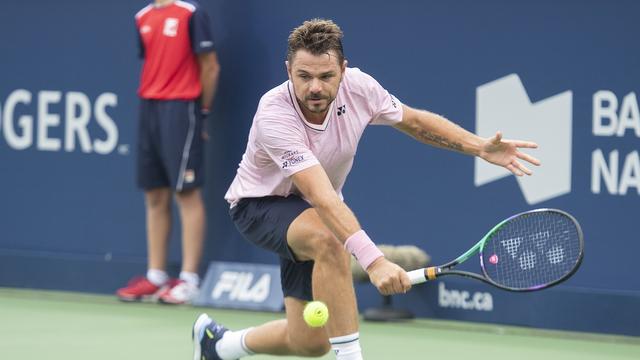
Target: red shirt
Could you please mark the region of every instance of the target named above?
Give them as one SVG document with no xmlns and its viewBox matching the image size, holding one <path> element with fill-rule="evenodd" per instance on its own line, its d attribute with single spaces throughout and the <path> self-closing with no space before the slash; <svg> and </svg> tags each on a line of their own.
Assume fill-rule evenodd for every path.
<svg viewBox="0 0 640 360">
<path fill-rule="evenodd" d="M 177 99 L 190 100 L 198 98 L 201 93 L 200 72 L 197 54 L 213 50 L 213 43 L 207 15 L 194 3 L 183 1 L 176 1 L 166 6 L 158 7 L 151 4 L 139 11 L 135 17 L 140 42 L 140 53 L 144 60 L 138 92 L 139 96 L 146 99 L 157 99 L 164 100 Z"/>
</svg>

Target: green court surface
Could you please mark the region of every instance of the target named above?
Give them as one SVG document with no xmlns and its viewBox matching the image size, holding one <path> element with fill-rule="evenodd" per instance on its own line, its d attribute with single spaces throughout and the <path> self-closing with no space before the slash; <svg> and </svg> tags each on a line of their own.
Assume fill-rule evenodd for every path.
<svg viewBox="0 0 640 360">
<path fill-rule="evenodd" d="M 204 310 L 231 329 L 241 328 L 282 317 L 282 314 L 187 307 L 176 307 L 154 304 L 124 304 L 109 296 L 0 288 L 0 359 L 94 360 L 135 359 L 165 360 L 191 359 L 191 325 L 197 315 Z M 640 359 L 640 338 L 528 329 L 523 328 L 458 322 L 427 320 L 417 320 L 404 323 L 375 323 L 363 322 L 360 330 L 365 359 L 428 359 L 432 358 L 492 360 L 511 359 L 572 359 L 589 360 Z M 277 359 L 269 356 L 262 355 L 249 358 L 253 360 Z M 331 352 L 321 359 L 333 359 Z"/>
</svg>

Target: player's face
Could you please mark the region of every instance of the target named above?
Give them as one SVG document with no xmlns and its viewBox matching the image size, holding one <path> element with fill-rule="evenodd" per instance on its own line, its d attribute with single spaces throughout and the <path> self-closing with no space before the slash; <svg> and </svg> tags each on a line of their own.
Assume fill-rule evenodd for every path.
<svg viewBox="0 0 640 360">
<path fill-rule="evenodd" d="M 313 55 L 305 50 L 298 50 L 293 57 L 290 63 L 287 63 L 287 68 L 290 80 L 293 84 L 295 95 L 307 120 L 313 122 L 322 122 L 328 110 L 331 103 L 335 98 L 346 66 L 346 60 L 340 65 L 338 58 L 333 50 L 326 54 L 318 55 Z"/>
</svg>

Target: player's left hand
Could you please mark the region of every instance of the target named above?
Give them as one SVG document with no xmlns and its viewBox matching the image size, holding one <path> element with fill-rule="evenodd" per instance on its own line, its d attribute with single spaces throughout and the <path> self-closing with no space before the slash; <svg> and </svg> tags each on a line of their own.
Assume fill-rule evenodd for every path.
<svg viewBox="0 0 640 360">
<path fill-rule="evenodd" d="M 522 164 L 520 160 L 526 161 L 534 165 L 539 166 L 540 162 L 537 158 L 521 152 L 518 148 L 530 148 L 534 149 L 538 147 L 536 143 L 528 141 L 512 140 L 502 139 L 502 134 L 499 130 L 495 136 L 487 139 L 478 156 L 488 162 L 505 168 L 517 176 L 531 175 L 532 171 Z"/>
</svg>

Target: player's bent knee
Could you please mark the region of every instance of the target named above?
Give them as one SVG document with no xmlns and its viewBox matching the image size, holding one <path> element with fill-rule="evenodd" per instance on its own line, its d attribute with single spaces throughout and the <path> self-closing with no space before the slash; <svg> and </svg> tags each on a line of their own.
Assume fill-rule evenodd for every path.
<svg viewBox="0 0 640 360">
<path fill-rule="evenodd" d="M 313 241 L 313 246 L 315 250 L 317 257 L 328 256 L 335 256 L 335 255 L 345 251 L 343 245 L 332 233 L 328 232 L 322 232 L 315 235 Z"/>
<path fill-rule="evenodd" d="M 330 343 L 328 341 L 322 341 L 312 340 L 314 341 L 305 342 L 300 350 L 300 355 L 308 357 L 319 357 L 323 356 L 328 353 L 331 349 Z"/>
<path fill-rule="evenodd" d="M 328 264 L 337 271 L 346 271 L 350 272 L 349 259 L 349 255 L 346 251 L 342 243 L 339 242 L 336 238 L 332 237 L 333 238 L 326 238 L 316 246 L 314 260 L 318 263 L 323 263 Z"/>
<path fill-rule="evenodd" d="M 313 357 L 319 357 L 328 353 L 331 349 L 331 345 L 327 333 L 322 329 L 309 329 L 305 323 L 304 325 L 298 324 L 303 327 L 290 327 L 288 333 L 287 332 L 288 343 L 298 356 Z M 300 313 L 302 312 L 302 308 L 299 309 Z"/>
</svg>

